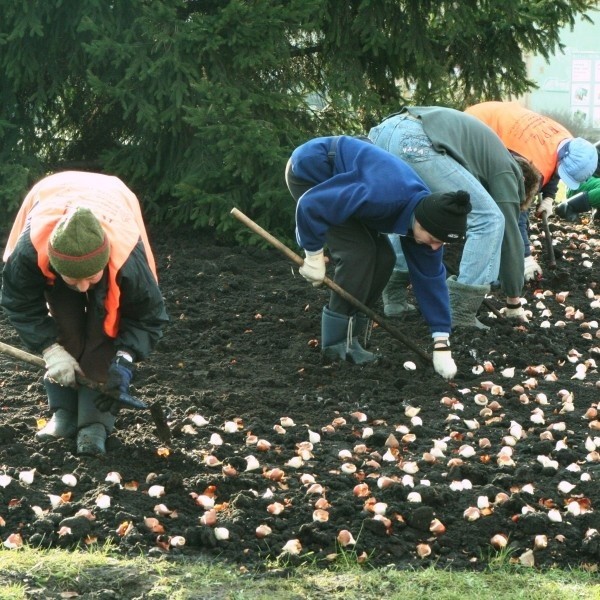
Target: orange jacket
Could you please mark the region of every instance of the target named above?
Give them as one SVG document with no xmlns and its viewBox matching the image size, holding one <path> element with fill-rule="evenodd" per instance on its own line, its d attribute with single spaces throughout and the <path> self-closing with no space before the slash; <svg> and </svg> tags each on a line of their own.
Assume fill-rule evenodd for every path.
<svg viewBox="0 0 600 600">
<path fill-rule="evenodd" d="M 105 301 L 106 316 L 104 323 L 105 333 L 112 338 L 118 337 L 119 323 L 120 290 L 116 280 L 117 274 L 141 237 L 150 268 L 157 281 L 155 263 L 136 196 L 116 177 L 84 172 L 62 172 L 45 178 L 35 185 L 27 195 L 18 213 L 10 233 L 4 256 L 5 263 L 13 251 L 21 234 L 29 223 L 31 241 L 37 253 L 39 267 L 49 284 L 53 284 L 56 276 L 50 268 L 48 253 L 48 240 L 58 221 L 78 207 L 88 207 L 100 222 L 110 242 L 110 255 L 108 265 L 108 289 Z"/>
<path fill-rule="evenodd" d="M 465 112 L 477 118 L 485 123 L 496 132 L 508 149 L 519 154 L 532 162 L 541 171 L 543 178 L 543 186 L 548 183 L 557 169 L 558 149 L 560 142 L 573 136 L 566 128 L 549 118 L 527 109 L 515 102 L 485 102 L 468 107 Z"/>
</svg>

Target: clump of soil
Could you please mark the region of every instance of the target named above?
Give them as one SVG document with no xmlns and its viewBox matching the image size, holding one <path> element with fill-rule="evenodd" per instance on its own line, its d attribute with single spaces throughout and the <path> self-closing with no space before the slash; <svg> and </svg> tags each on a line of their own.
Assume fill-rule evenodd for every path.
<svg viewBox="0 0 600 600">
<path fill-rule="evenodd" d="M 340 552 L 339 531 L 348 530 L 355 541 L 343 549 L 371 565 L 410 568 L 435 564 L 443 568 L 478 569 L 496 552 L 490 540 L 500 533 L 515 560 L 532 556 L 536 566 L 580 566 L 600 561 L 600 431 L 596 411 L 599 396 L 600 235 L 591 222 L 571 226 L 555 220 L 552 225 L 557 267 L 551 270 L 544 256 L 543 234 L 533 234 L 545 277 L 527 288 L 525 295 L 531 321 L 520 327 L 502 322 L 484 305 L 479 317 L 492 327 L 487 332 L 457 331 L 451 340 L 460 372 L 452 383 L 443 381 L 427 364 L 380 327 L 374 329 L 369 347 L 382 355 L 378 365 L 325 364 L 315 343 L 320 337 L 320 314 L 329 292 L 309 286 L 276 250 L 234 247 L 195 231 L 153 234 L 163 292 L 172 321 L 153 355 L 138 370 L 134 393 L 149 403 L 161 402 L 174 435 L 169 445 L 158 440 L 149 411 L 122 411 L 104 458 L 76 456 L 74 440 L 35 443 L 34 435 L 39 419 L 48 418 L 40 371 L 0 355 L 0 535 L 6 547 L 22 542 L 36 546 L 73 548 L 110 540 L 124 554 L 206 555 L 254 569 L 279 556 L 300 561 L 305 554 L 325 566 Z M 398 325 L 403 333 L 430 352 L 428 330 L 418 317 Z M 0 335 L 4 342 L 20 347 L 18 337 L 2 315 Z M 487 300 L 500 309 L 498 291 Z M 405 370 L 407 360 L 416 363 L 416 370 Z"/>
</svg>

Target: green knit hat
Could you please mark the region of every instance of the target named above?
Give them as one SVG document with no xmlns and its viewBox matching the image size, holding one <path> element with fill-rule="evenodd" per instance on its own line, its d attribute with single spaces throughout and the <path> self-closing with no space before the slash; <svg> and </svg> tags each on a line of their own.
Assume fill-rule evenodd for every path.
<svg viewBox="0 0 600 600">
<path fill-rule="evenodd" d="M 103 270 L 107 264 L 109 259 L 110 247 L 108 239 L 100 223 L 91 210 L 80 207 L 57 223 L 49 239 L 48 250 L 50 264 L 59 274 L 74 279 L 85 279 Z"/>
</svg>

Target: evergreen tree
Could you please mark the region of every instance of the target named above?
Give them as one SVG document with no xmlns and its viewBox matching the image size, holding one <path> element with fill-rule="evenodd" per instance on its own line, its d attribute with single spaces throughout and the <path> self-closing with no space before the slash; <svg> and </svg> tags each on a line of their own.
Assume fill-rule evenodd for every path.
<svg viewBox="0 0 600 600">
<path fill-rule="evenodd" d="M 274 232 L 289 235 L 294 206 L 284 185 L 283 172 L 289 154 L 296 145 L 316 135 L 363 132 L 384 115 L 406 103 L 443 104 L 460 108 L 474 101 L 526 92 L 533 84 L 528 80 L 523 54 L 534 51 L 547 57 L 560 47 L 559 29 L 595 6 L 596 1 L 503 0 L 179 0 L 0 0 L 0 205 L 4 213 L 14 213 L 28 187 L 47 172 L 70 169 L 95 170 L 118 175 L 140 195 L 147 217 L 158 222 L 212 226 L 224 231 L 237 225 L 227 214 L 236 205 Z"/>
</svg>

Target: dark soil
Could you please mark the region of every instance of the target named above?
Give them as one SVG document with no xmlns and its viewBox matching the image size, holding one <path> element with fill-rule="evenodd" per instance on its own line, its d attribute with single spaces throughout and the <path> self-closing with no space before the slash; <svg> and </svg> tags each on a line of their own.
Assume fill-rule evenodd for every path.
<svg viewBox="0 0 600 600">
<path fill-rule="evenodd" d="M 519 327 L 500 322 L 484 306 L 479 317 L 492 326 L 488 332 L 458 331 L 452 337 L 459 373 L 453 382 L 447 382 L 381 327 L 375 328 L 370 345 L 383 355 L 378 365 L 323 364 L 316 342 L 320 337 L 320 314 L 329 292 L 309 286 L 277 250 L 228 246 L 198 232 L 152 235 L 163 290 L 172 321 L 153 355 L 138 370 L 134 394 L 150 403 L 161 402 L 174 437 L 168 445 L 158 439 L 149 411 L 123 411 L 104 458 L 77 457 L 74 440 L 36 443 L 33 438 L 40 419 L 48 418 L 40 370 L 0 355 L 0 534 L 5 547 L 16 539 L 33 546 L 73 548 L 110 541 L 119 552 L 213 557 L 254 570 L 281 555 L 287 562 L 290 539 L 301 544 L 300 559 L 326 566 L 339 551 L 338 532 L 348 530 L 357 541 L 343 550 L 373 566 L 393 565 L 402 569 L 435 564 L 442 568 L 479 569 L 495 554 L 491 537 L 503 533 L 515 561 L 532 548 L 536 567 L 594 565 L 600 560 L 600 431 L 593 410 L 599 402 L 600 232 L 587 222 L 574 226 L 551 222 L 558 264 L 553 271 L 544 257 L 543 235 L 533 231 L 545 277 L 525 290 L 531 322 Z M 418 318 L 399 325 L 404 334 L 430 352 L 426 325 Z M 19 339 L 4 317 L 0 317 L 0 339 L 21 348 Z M 466 521 L 464 510 L 486 502 L 490 504 L 476 521 Z M 144 519 L 157 518 L 165 533 L 151 531 Z M 268 524 L 272 534 L 258 539 L 256 528 Z M 547 548 L 533 547 L 536 536 L 547 535 Z M 110 508 L 100 508 L 96 502 L 103 495 L 110 497 Z M 506 448 L 512 448 L 512 463 L 500 464 Z M 428 545 L 432 554 L 420 559 L 416 548 Z M 323 509 L 328 521 L 314 521 L 316 507 Z M 214 502 L 215 514 L 202 507 L 207 495 Z M 588 368 L 584 379 L 572 379 L 582 364 Z M 68 473 L 78 478 L 74 487 L 62 481 Z M 217 540 L 217 527 L 226 529 L 230 538 Z M 279 515 L 268 511 L 276 502 L 284 508 Z M 119 473 L 120 483 L 107 480 L 108 473 Z M 405 370 L 405 361 L 416 362 L 417 370 Z M 35 468 L 32 484 L 21 478 Z M 225 422 L 237 423 L 237 430 L 229 433 Z M 171 514 L 155 514 L 161 503 Z M 259 466 L 247 471 L 251 455 Z M 487 414 L 476 400 L 488 400 Z M 513 367 L 514 375 L 508 378 L 501 371 Z M 489 302 L 500 309 L 500 300 L 491 296 Z M 487 391 L 485 381 L 502 387 Z M 572 490 L 562 489 L 561 481 L 573 484 Z M 540 456 L 555 462 L 545 467 Z M 216 514 L 215 525 L 203 524 Z M 567 291 L 563 302 L 555 294 Z M 311 449 L 307 442 L 319 434 Z M 539 412 L 543 422 L 531 420 Z M 420 409 L 415 420 L 411 408 Z"/>
</svg>

